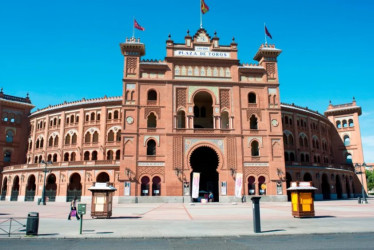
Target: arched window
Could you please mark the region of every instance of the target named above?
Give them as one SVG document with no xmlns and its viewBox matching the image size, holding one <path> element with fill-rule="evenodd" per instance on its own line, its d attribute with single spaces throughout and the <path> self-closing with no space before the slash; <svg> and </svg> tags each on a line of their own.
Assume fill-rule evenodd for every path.
<svg viewBox="0 0 374 250">
<path fill-rule="evenodd" d="M 71 115 L 70 119 L 71 123 L 74 123 L 74 115 Z"/>
<path fill-rule="evenodd" d="M 112 118 L 112 113 L 110 111 L 108 114 L 108 120 L 111 120 Z"/>
<path fill-rule="evenodd" d="M 116 153 L 116 157 L 115 158 L 116 160 L 120 160 L 120 150 L 117 150 Z"/>
<path fill-rule="evenodd" d="M 149 114 L 147 120 L 147 128 L 156 128 L 157 124 L 157 122 L 155 114 L 153 112 Z"/>
<path fill-rule="evenodd" d="M 185 128 L 185 112 L 183 110 L 179 110 L 181 111 L 178 111 L 177 116 L 177 128 Z"/>
<path fill-rule="evenodd" d="M 77 142 L 77 134 L 74 133 L 72 137 L 72 145 L 75 145 Z"/>
<path fill-rule="evenodd" d="M 35 148 L 38 149 L 39 147 L 40 142 L 38 138 L 36 141 L 36 143 Z"/>
<path fill-rule="evenodd" d="M 38 163 L 38 157 L 36 155 L 34 158 L 34 163 Z"/>
<path fill-rule="evenodd" d="M 85 121 L 88 122 L 90 117 L 89 114 L 86 114 L 86 116 Z"/>
<path fill-rule="evenodd" d="M 152 156 L 152 155 L 156 155 L 156 143 L 155 141 L 151 139 L 151 141 L 150 139 L 147 143 L 147 155 Z"/>
<path fill-rule="evenodd" d="M 285 116 L 284 118 L 285 124 L 288 124 L 288 116 Z"/>
<path fill-rule="evenodd" d="M 98 137 L 99 135 L 97 131 L 96 130 L 93 134 L 92 141 L 93 143 L 97 143 L 98 141 Z"/>
<path fill-rule="evenodd" d="M 53 121 L 53 125 L 56 126 L 57 124 L 57 118 L 54 118 Z"/>
<path fill-rule="evenodd" d="M 112 118 L 117 119 L 119 118 L 119 113 L 116 109 L 116 111 L 114 111 L 114 117 Z"/>
<path fill-rule="evenodd" d="M 343 120 L 342 124 L 344 128 L 348 127 L 347 121 L 345 120 Z"/>
<path fill-rule="evenodd" d="M 9 151 L 5 151 L 3 161 L 6 162 L 11 162 L 11 152 Z"/>
<path fill-rule="evenodd" d="M 67 134 L 65 138 L 65 145 L 69 145 L 70 143 L 70 134 Z"/>
<path fill-rule="evenodd" d="M 350 144 L 350 139 L 348 135 L 345 135 L 344 138 L 344 144 L 345 146 L 349 146 Z"/>
<path fill-rule="evenodd" d="M 304 138 L 304 146 L 307 147 L 308 147 L 308 140 L 305 136 Z"/>
<path fill-rule="evenodd" d="M 288 137 L 288 141 L 289 145 L 294 145 L 294 139 L 292 134 L 289 134 Z"/>
<path fill-rule="evenodd" d="M 74 152 L 72 152 L 70 157 L 70 161 L 74 162 L 76 159 L 76 153 Z"/>
<path fill-rule="evenodd" d="M 157 176 L 156 176 L 152 178 L 152 196 L 160 196 L 161 194 L 161 178 Z"/>
<path fill-rule="evenodd" d="M 288 152 L 286 152 L 284 153 L 285 161 L 289 161 L 289 156 Z"/>
<path fill-rule="evenodd" d="M 149 90 L 148 93 L 148 97 L 147 95 L 148 99 L 147 100 L 153 101 L 157 100 L 157 94 L 155 90 Z"/>
<path fill-rule="evenodd" d="M 95 114 L 93 111 L 90 115 L 90 120 L 93 121 L 95 120 Z"/>
<path fill-rule="evenodd" d="M 92 160 L 97 160 L 97 153 L 98 155 L 97 151 L 93 151 L 92 154 Z"/>
<path fill-rule="evenodd" d="M 70 118 L 68 116 L 66 119 L 66 124 L 69 124 Z"/>
<path fill-rule="evenodd" d="M 351 154 L 347 154 L 346 157 L 346 163 L 348 164 L 352 164 L 352 155 Z"/>
<path fill-rule="evenodd" d="M 57 154 L 55 154 L 57 153 L 53 154 L 53 161 L 52 159 L 53 162 L 57 162 Z M 41 157 L 41 156 L 40 155 L 40 157 Z"/>
<path fill-rule="evenodd" d="M 284 145 L 288 145 L 288 139 L 286 134 L 283 134 L 284 144 Z"/>
<path fill-rule="evenodd" d="M 308 162 L 309 162 L 309 155 L 307 154 L 305 154 L 305 161 Z"/>
<path fill-rule="evenodd" d="M 256 94 L 251 92 L 251 93 L 248 94 L 248 103 L 256 103 Z"/>
<path fill-rule="evenodd" d="M 88 151 L 87 150 L 84 154 L 84 160 L 88 161 L 90 157 L 90 152 Z"/>
<path fill-rule="evenodd" d="M 293 122 L 292 118 L 289 118 L 289 124 L 292 125 L 293 123 Z"/>
<path fill-rule="evenodd" d="M 199 107 L 198 106 L 194 106 L 194 117 L 199 117 L 200 116 L 199 111 Z"/>
<path fill-rule="evenodd" d="M 65 153 L 64 156 L 64 161 L 69 161 L 69 153 Z"/>
<path fill-rule="evenodd" d="M 42 161 L 42 156 L 40 155 L 38 159 L 38 163 L 41 163 Z M 56 154 L 56 156 L 57 156 L 57 155 Z"/>
<path fill-rule="evenodd" d="M 13 131 L 9 130 L 8 130 L 6 134 L 6 142 L 8 143 L 12 143 L 13 141 L 14 134 Z"/>
<path fill-rule="evenodd" d="M 312 142 L 312 146 L 314 149 L 316 145 L 315 144 L 315 139 L 313 139 Z"/>
<path fill-rule="evenodd" d="M 90 143 L 91 139 L 91 135 L 88 131 L 85 135 L 85 143 Z"/>
<path fill-rule="evenodd" d="M 99 112 L 97 115 L 97 121 L 100 121 L 101 116 Z"/>
<path fill-rule="evenodd" d="M 251 155 L 254 156 L 259 156 L 259 143 L 257 141 L 253 141 L 251 144 Z"/>
<path fill-rule="evenodd" d="M 52 161 L 52 155 L 50 154 L 48 154 L 47 159 L 48 162 Z"/>
<path fill-rule="evenodd" d="M 341 128 L 341 123 L 342 122 L 338 121 L 336 123 L 337 128 Z"/>
<path fill-rule="evenodd" d="M 319 140 L 317 138 L 315 144 L 316 144 L 316 148 L 319 149 Z"/>
<path fill-rule="evenodd" d="M 113 160 L 113 152 L 114 151 L 111 150 L 107 151 L 107 160 Z"/>
<path fill-rule="evenodd" d="M 293 152 L 291 152 L 290 155 L 290 161 L 295 161 L 295 156 Z"/>
<path fill-rule="evenodd" d="M 221 129 L 229 129 L 229 115 L 227 111 L 225 111 L 221 113 Z"/>
<path fill-rule="evenodd" d="M 254 115 L 253 114 L 250 118 L 250 129 L 258 129 L 258 125 L 256 116 Z"/>
<path fill-rule="evenodd" d="M 54 146 L 58 146 L 59 141 L 59 137 L 57 135 L 54 139 Z"/>
<path fill-rule="evenodd" d="M 108 142 L 113 142 L 114 140 L 114 134 L 113 130 L 110 130 L 108 134 L 108 140 L 107 138 Z"/>
<path fill-rule="evenodd" d="M 43 148 L 44 140 L 44 138 L 41 138 L 40 143 L 40 148 Z"/>
<path fill-rule="evenodd" d="M 30 139 L 29 146 L 29 150 L 32 150 L 32 141 Z"/>
<path fill-rule="evenodd" d="M 349 119 L 348 123 L 349 121 L 349 127 L 354 127 L 354 123 L 352 119 Z"/>
<path fill-rule="evenodd" d="M 299 139 L 299 143 L 301 147 L 302 146 L 304 145 L 303 140 L 303 139 L 300 135 Z"/>
<path fill-rule="evenodd" d="M 121 141 L 121 130 L 118 130 L 116 134 L 116 141 Z"/>
<path fill-rule="evenodd" d="M 149 183 L 150 181 L 149 177 L 145 176 L 141 178 L 141 196 L 149 196 Z"/>
</svg>

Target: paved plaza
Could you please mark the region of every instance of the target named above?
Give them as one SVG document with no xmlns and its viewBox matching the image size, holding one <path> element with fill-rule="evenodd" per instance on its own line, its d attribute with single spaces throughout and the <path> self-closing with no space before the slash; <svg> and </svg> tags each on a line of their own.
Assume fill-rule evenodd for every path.
<svg viewBox="0 0 374 250">
<path fill-rule="evenodd" d="M 40 217 L 38 238 L 97 238 L 108 237 L 131 238 L 202 237 L 233 236 L 243 236 L 256 235 L 253 231 L 252 208 L 252 203 L 237 203 L 223 204 L 219 203 L 197 204 L 166 203 L 162 204 L 114 204 L 112 219 L 93 219 L 90 215 L 90 205 L 86 204 L 88 213 L 84 216 L 82 236 L 79 232 L 80 222 L 73 217 L 70 222 L 67 218 L 69 211 L 69 203 L 49 203 L 45 206 L 39 206 L 34 202 L 0 202 L 0 228 L 7 228 L 6 219 L 12 217 L 25 224 L 28 212 L 38 212 Z M 301 219 L 291 217 L 291 202 L 261 202 L 261 229 L 262 233 L 257 235 L 313 234 L 368 232 L 374 232 L 374 199 L 369 199 L 369 204 L 358 204 L 357 200 L 352 199 L 348 200 L 322 201 L 315 202 L 316 217 Z M 13 222 L 14 233 L 10 237 L 25 237 L 25 228 L 17 228 L 17 223 Z M 2 238 L 9 236 L 3 232 L 0 232 Z"/>
</svg>

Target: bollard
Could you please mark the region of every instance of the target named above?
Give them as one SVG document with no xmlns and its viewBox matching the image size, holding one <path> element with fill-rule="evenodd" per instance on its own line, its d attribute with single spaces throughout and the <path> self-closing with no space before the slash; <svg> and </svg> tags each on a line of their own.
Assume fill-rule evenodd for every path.
<svg viewBox="0 0 374 250">
<path fill-rule="evenodd" d="M 252 200 L 253 216 L 253 224 L 254 232 L 256 233 L 260 233 L 261 231 L 260 211 L 259 200 L 262 198 L 260 197 L 252 197 L 251 200 Z"/>
</svg>

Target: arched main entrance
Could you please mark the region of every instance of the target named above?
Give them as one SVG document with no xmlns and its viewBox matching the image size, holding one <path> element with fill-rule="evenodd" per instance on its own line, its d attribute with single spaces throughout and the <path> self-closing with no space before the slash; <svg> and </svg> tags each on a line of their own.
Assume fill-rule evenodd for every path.
<svg viewBox="0 0 374 250">
<path fill-rule="evenodd" d="M 200 173 L 199 192 L 199 197 L 203 197 L 210 192 L 212 192 L 214 197 L 214 201 L 217 202 L 219 201 L 218 183 L 219 179 L 219 175 L 217 169 L 219 163 L 219 159 L 217 153 L 212 148 L 205 146 L 201 146 L 193 151 L 190 158 L 190 163 L 192 170 L 190 177 L 190 182 L 193 183 L 193 173 L 195 172 Z"/>
<path fill-rule="evenodd" d="M 80 201 L 82 192 L 81 178 L 79 174 L 77 173 L 73 173 L 75 174 L 72 174 L 69 180 L 69 183 L 67 193 L 67 200 L 68 202 L 73 200 L 76 196 L 77 198 L 77 200 Z"/>
<path fill-rule="evenodd" d="M 1 200 L 5 200 L 6 196 L 7 188 L 7 178 L 5 177 L 4 179 L 2 188 L 1 193 Z"/>
<path fill-rule="evenodd" d="M 322 188 L 323 198 L 324 200 L 329 199 L 330 199 L 330 185 L 328 180 L 328 176 L 325 174 L 323 174 L 322 177 Z"/>
<path fill-rule="evenodd" d="M 34 175 L 30 175 L 28 179 L 27 185 L 26 188 L 25 197 L 25 201 L 34 201 L 36 186 L 35 182 L 36 182 L 35 176 Z"/>
<path fill-rule="evenodd" d="M 46 189 L 46 193 L 45 194 L 48 199 L 49 202 L 54 202 L 56 199 L 56 192 L 57 188 L 56 181 L 56 176 L 54 174 L 50 174 L 47 179 Z"/>
</svg>

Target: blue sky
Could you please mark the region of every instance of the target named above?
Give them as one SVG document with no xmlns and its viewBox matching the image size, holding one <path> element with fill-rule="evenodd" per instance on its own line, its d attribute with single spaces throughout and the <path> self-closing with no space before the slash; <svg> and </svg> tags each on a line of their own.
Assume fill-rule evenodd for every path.
<svg viewBox="0 0 374 250">
<path fill-rule="evenodd" d="M 155 1 L 147 0 L 141 1 L 115 0 L 107 1 L 89 0 L 39 1 L 13 0 L 15 1 L 0 1 L 0 85 L 7 94 L 25 96 L 28 91 L 33 103 L 39 108 L 68 101 L 97 97 L 121 95 L 123 59 L 118 45 L 132 35 L 133 16 L 146 30 L 142 32 L 137 30 L 136 34 L 146 46 L 145 59 L 163 59 L 165 55 L 165 42 L 169 33 L 175 42 L 182 42 L 187 30 L 194 34 L 199 27 L 199 0 L 181 1 L 163 0 Z M 216 30 L 222 44 L 229 44 L 233 36 L 238 44 L 239 58 L 242 63 L 251 62 L 258 48 L 264 41 L 263 25 L 265 21 L 273 39 L 269 41 L 284 51 L 279 58 L 279 70 L 282 102 L 292 103 L 322 112 L 327 108 L 330 99 L 334 105 L 351 102 L 353 95 L 364 111 L 360 119 L 362 137 L 366 162 L 374 162 L 374 104 L 371 90 L 374 52 L 372 48 L 374 37 L 374 1 L 354 0 L 253 1 L 235 0 L 228 1 L 206 0 L 210 10 L 204 17 L 204 28 L 212 35 Z"/>
</svg>

